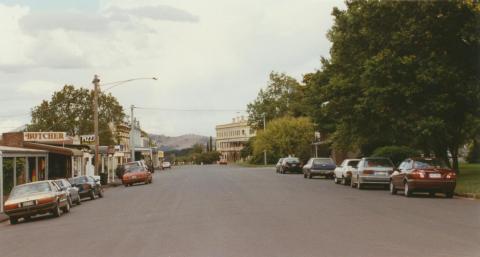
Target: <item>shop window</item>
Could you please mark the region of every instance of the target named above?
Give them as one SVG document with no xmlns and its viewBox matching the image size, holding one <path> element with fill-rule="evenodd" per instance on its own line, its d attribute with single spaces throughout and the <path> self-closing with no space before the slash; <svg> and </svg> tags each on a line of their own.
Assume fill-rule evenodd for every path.
<svg viewBox="0 0 480 257">
<path fill-rule="evenodd" d="M 10 157 L 4 157 L 3 160 L 3 192 L 4 198 L 2 202 L 5 202 L 14 186 L 14 158 Z"/>
<path fill-rule="evenodd" d="M 36 157 L 28 157 L 28 171 L 29 177 L 28 175 L 29 181 L 29 182 L 33 182 L 37 181 L 38 177 L 37 176 Z"/>
<path fill-rule="evenodd" d="M 19 185 L 27 183 L 27 179 L 26 162 L 26 158 L 24 157 L 17 157 L 16 160 L 16 185 Z"/>
</svg>

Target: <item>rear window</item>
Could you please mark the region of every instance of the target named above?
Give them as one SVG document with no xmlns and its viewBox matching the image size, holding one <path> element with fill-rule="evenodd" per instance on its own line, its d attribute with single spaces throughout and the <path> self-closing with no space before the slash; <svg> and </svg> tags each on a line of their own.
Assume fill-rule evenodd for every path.
<svg viewBox="0 0 480 257">
<path fill-rule="evenodd" d="M 347 165 L 349 166 L 356 167 L 358 165 L 359 161 L 349 161 Z"/>
<path fill-rule="evenodd" d="M 16 186 L 12 191 L 10 195 L 10 198 L 17 198 L 26 196 L 31 194 L 52 192 L 50 186 L 48 182 L 43 182 L 45 183 L 23 184 L 25 185 Z"/>
<path fill-rule="evenodd" d="M 144 168 L 139 166 L 134 166 L 130 167 L 131 168 L 125 170 L 126 173 L 132 173 L 143 172 L 144 170 Z"/>
<path fill-rule="evenodd" d="M 414 163 L 414 168 L 424 169 L 433 168 L 449 168 L 443 160 L 435 159 L 419 159 L 421 160 L 416 160 Z"/>
<path fill-rule="evenodd" d="M 299 159 L 297 158 L 286 158 L 284 161 L 288 163 L 299 163 Z"/>
<path fill-rule="evenodd" d="M 328 164 L 334 164 L 333 160 L 328 158 L 323 158 L 321 159 L 315 159 L 313 160 L 313 164 L 317 165 Z"/>
<path fill-rule="evenodd" d="M 366 160 L 365 161 L 365 167 L 393 167 L 393 166 L 392 162 L 388 159 L 368 159 Z"/>
<path fill-rule="evenodd" d="M 81 184 L 87 182 L 87 178 L 85 177 L 76 177 L 72 179 L 71 180 L 73 184 Z"/>
</svg>

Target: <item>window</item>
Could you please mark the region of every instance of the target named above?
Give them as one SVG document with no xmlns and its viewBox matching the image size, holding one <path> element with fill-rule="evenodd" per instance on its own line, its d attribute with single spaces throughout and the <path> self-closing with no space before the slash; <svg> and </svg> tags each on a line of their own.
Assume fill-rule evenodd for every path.
<svg viewBox="0 0 480 257">
<path fill-rule="evenodd" d="M 27 183 L 27 179 L 26 162 L 26 158 L 24 157 L 17 157 L 16 160 L 16 185 L 19 185 Z"/>
</svg>

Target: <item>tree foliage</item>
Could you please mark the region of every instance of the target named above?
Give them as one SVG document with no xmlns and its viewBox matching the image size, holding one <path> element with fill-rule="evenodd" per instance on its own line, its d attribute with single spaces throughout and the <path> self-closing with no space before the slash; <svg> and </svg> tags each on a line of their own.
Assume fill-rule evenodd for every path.
<svg viewBox="0 0 480 257">
<path fill-rule="evenodd" d="M 373 152 L 372 156 L 377 157 L 383 157 L 390 158 L 395 165 L 398 166 L 401 162 L 407 158 L 412 157 L 418 156 L 419 152 L 416 150 L 406 146 L 386 146 L 378 148 Z"/>
<path fill-rule="evenodd" d="M 293 78 L 282 73 L 270 72 L 269 81 L 266 89 L 261 89 L 256 99 L 247 105 L 248 118 L 249 125 L 256 129 L 263 128 L 263 120 L 264 114 L 267 121 L 287 115 L 295 117 L 303 116 L 305 114 L 305 110 L 302 99 L 304 92 L 304 87 Z"/>
<path fill-rule="evenodd" d="M 314 122 L 324 124 L 323 130 L 334 132 L 332 139 L 335 147 L 347 149 L 358 148 L 365 154 L 369 154 L 379 147 L 389 145 L 408 145 L 422 150 L 427 153 L 432 152 L 448 161 L 448 151 L 452 155 L 454 168 L 458 169 L 457 157 L 459 147 L 474 137 L 479 126 L 480 108 L 480 60 L 479 56 L 480 44 L 480 9 L 477 3 L 469 1 L 448 1 L 443 2 L 431 1 L 347 1 L 347 10 L 334 9 L 333 14 L 335 21 L 328 35 L 332 44 L 330 60 L 322 60 L 322 69 L 308 77 L 307 89 L 317 93 L 307 101 L 317 105 L 313 114 Z M 318 104 L 328 101 L 328 105 L 318 107 Z"/>
<path fill-rule="evenodd" d="M 256 138 L 253 144 L 253 151 L 254 159 L 258 160 L 262 160 L 264 150 L 266 150 L 268 154 L 268 159 L 270 163 L 275 163 L 280 158 L 290 155 L 299 157 L 305 162 L 309 157 L 311 153 L 311 144 L 314 138 L 314 126 L 310 119 L 305 117 L 296 118 L 288 116 L 276 119 L 275 119 L 268 123 L 265 131 L 258 131 Z"/>
<path fill-rule="evenodd" d="M 32 118 L 27 130 L 34 131 L 64 131 L 71 135 L 94 134 L 93 105 L 93 91 L 83 88 L 76 88 L 71 85 L 65 85 L 62 90 L 55 92 L 50 100 L 45 100 L 39 105 L 33 108 L 31 112 Z M 109 94 L 100 93 L 99 98 L 99 127 L 100 143 L 103 145 L 110 145 L 114 144 L 114 138 L 111 130 L 109 124 L 117 125 L 118 123 L 122 122 L 125 117 L 123 108 L 119 103 L 116 98 Z"/>
</svg>

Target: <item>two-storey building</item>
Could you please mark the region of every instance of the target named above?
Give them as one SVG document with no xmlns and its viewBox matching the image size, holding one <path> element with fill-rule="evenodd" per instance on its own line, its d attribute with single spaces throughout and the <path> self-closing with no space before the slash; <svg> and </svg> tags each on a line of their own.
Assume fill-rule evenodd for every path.
<svg viewBox="0 0 480 257">
<path fill-rule="evenodd" d="M 222 154 L 221 158 L 230 162 L 236 161 L 241 159 L 240 155 L 240 151 L 243 149 L 250 138 L 255 136 L 256 134 L 255 130 L 249 127 L 246 119 L 243 116 L 238 118 L 234 118 L 231 123 L 219 125 L 216 126 L 216 146 L 217 150 Z"/>
</svg>

